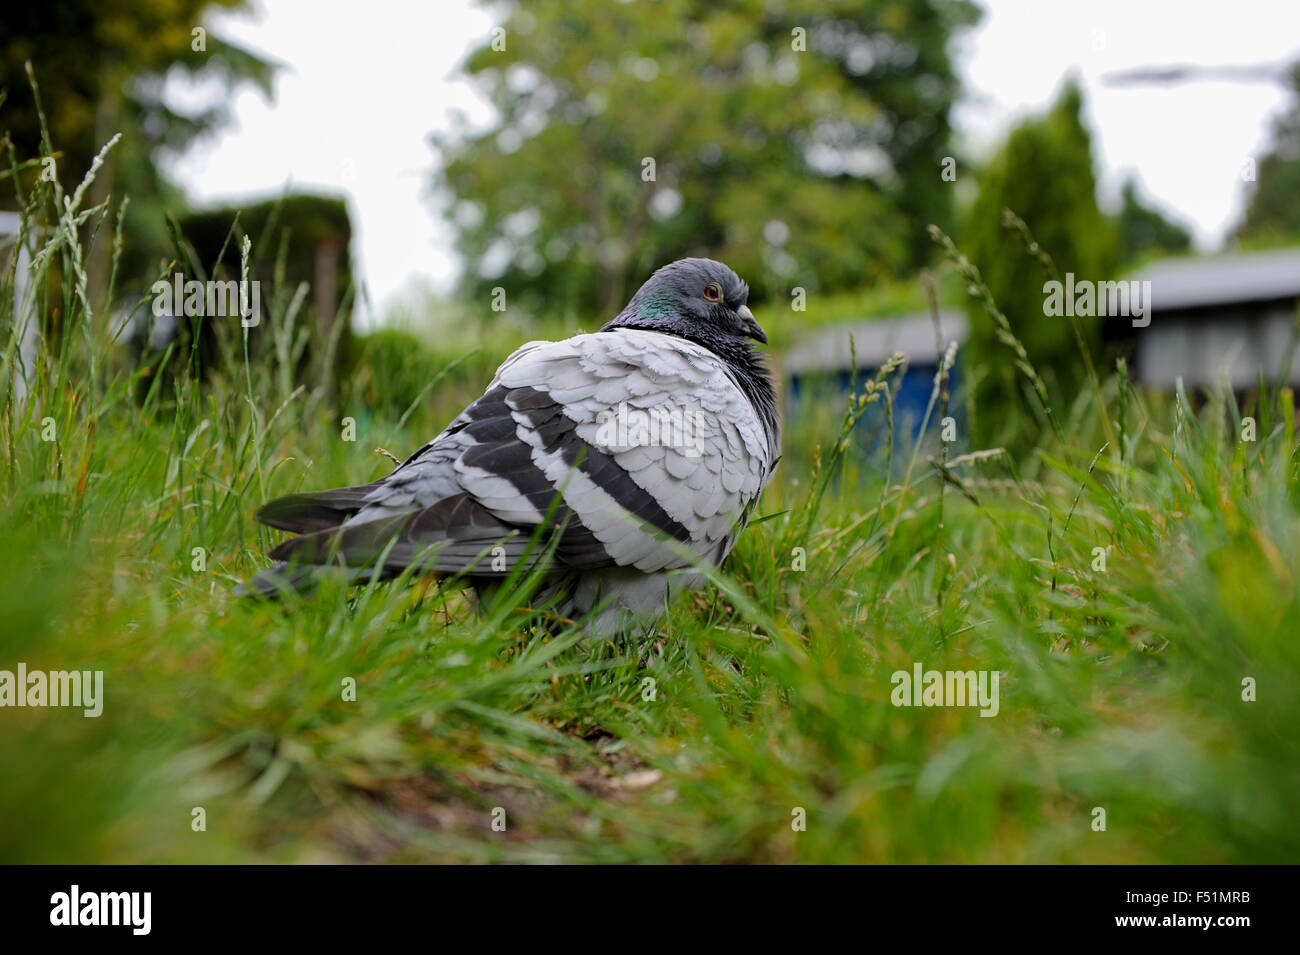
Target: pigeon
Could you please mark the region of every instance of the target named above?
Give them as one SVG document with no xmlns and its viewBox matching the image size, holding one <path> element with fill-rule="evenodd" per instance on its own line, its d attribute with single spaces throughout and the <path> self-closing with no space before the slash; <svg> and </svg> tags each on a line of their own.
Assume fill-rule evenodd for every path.
<svg viewBox="0 0 1300 955">
<path fill-rule="evenodd" d="M 702 568 L 722 565 L 780 460 L 780 419 L 770 371 L 754 344 L 768 341 L 747 305 L 749 288 L 730 267 L 709 258 L 686 258 L 657 269 L 618 315 L 597 331 L 557 341 L 530 341 L 505 359 L 483 395 L 387 476 L 368 484 L 286 496 L 267 502 L 255 515 L 261 523 L 296 534 L 270 551 L 274 562 L 238 591 L 267 597 L 310 589 L 325 572 L 343 572 L 357 579 L 391 579 L 406 570 L 460 578 L 488 597 L 515 568 L 543 565 L 541 600 L 559 619 L 581 619 L 588 632 L 605 638 L 653 623 L 674 593 L 704 585 Z"/>
</svg>

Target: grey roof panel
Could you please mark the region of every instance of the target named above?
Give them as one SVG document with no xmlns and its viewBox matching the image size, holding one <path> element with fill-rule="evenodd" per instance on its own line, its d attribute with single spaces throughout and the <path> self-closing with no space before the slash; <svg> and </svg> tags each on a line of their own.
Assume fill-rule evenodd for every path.
<svg viewBox="0 0 1300 955">
<path fill-rule="evenodd" d="M 788 351 L 782 363 L 786 371 L 792 373 L 845 371 L 850 369 L 850 339 L 855 349 L 858 368 L 876 368 L 896 352 L 904 352 L 912 365 L 937 364 L 941 349 L 936 349 L 935 331 L 932 318 L 929 313 L 840 324 L 813 334 Z M 967 316 L 955 310 L 941 309 L 940 316 L 944 348 L 952 341 L 964 342 L 968 333 Z"/>
<path fill-rule="evenodd" d="M 1300 297 L 1300 247 L 1232 254 L 1208 258 L 1181 258 L 1157 260 L 1131 273 L 1127 278 L 1151 281 L 1151 305 L 1153 314 L 1170 310 Z"/>
</svg>

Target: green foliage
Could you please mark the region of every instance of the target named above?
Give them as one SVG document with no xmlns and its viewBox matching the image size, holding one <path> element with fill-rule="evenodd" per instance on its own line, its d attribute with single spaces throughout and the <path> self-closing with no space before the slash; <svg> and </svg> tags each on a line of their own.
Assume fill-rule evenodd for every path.
<svg viewBox="0 0 1300 955">
<path fill-rule="evenodd" d="M 811 291 L 853 289 L 928 260 L 923 226 L 948 218 L 952 192 L 940 179 L 941 160 L 949 151 L 949 110 L 958 90 L 947 48 L 951 34 L 978 17 L 973 3 L 922 0 L 858 3 L 824 0 L 784 9 L 756 0 L 723 4 L 676 0 L 653 4 L 612 4 L 599 0 L 542 0 L 507 6 L 503 51 L 486 44 L 471 56 L 466 67 L 499 111 L 499 120 L 484 132 L 461 131 L 438 142 L 444 163 L 438 178 L 468 264 L 468 292 L 477 298 L 500 283 L 526 304 L 605 314 L 620 306 L 651 269 L 686 254 L 707 254 L 724 260 L 750 279 L 756 301 L 801 285 Z M 643 180 L 645 158 L 655 160 L 654 182 Z"/>
<path fill-rule="evenodd" d="M 198 116 L 175 112 L 162 101 L 162 78 L 172 67 L 228 84 L 251 78 L 269 91 L 270 65 L 237 46 L 207 36 L 206 51 L 195 51 L 192 30 L 201 26 L 203 11 L 213 7 L 235 9 L 244 6 L 247 0 L 145 0 L 127 5 L 98 4 L 92 0 L 67 0 L 59 3 L 21 5 L 7 11 L 4 40 L 0 40 L 0 83 L 10 91 L 5 125 L 21 158 L 41 154 L 41 128 L 23 64 L 33 63 L 46 101 L 50 140 L 59 144 L 61 173 L 67 180 L 78 181 L 105 137 L 104 124 L 117 129 L 124 118 L 147 138 L 149 146 L 180 146 L 228 117 L 224 104 Z"/>
<path fill-rule="evenodd" d="M 127 4 L 100 3 L 95 0 L 64 0 L 60 2 L 15 5 L 6 11 L 4 32 L 0 36 L 0 88 L 8 92 L 0 116 L 19 162 L 43 155 L 39 106 L 31 80 L 37 81 L 50 141 L 58 144 L 55 171 L 64 188 L 72 189 L 82 180 L 99 148 L 116 131 L 123 138 L 95 179 L 92 205 L 126 195 L 131 197 L 124 224 L 126 253 L 133 278 L 143 277 L 135 266 L 165 254 L 169 243 L 164 215 L 183 205 L 179 191 L 160 174 L 157 163 L 163 151 L 177 154 L 198 137 L 227 123 L 234 88 L 244 82 L 254 83 L 269 96 L 274 65 L 253 53 L 208 33 L 200 51 L 193 31 L 202 26 L 205 11 L 214 8 L 231 10 L 243 7 L 247 0 L 141 0 Z M 231 93 L 216 98 L 200 112 L 176 111 L 163 100 L 164 77 L 175 71 Z M 108 269 L 105 243 L 89 266 L 88 281 L 102 294 Z M 14 189 L 0 189 L 0 208 L 13 208 Z M 29 185 L 42 170 L 34 166 L 24 174 Z M 0 160 L 8 172 L 7 153 Z"/>
<path fill-rule="evenodd" d="M 1122 187 L 1122 206 L 1117 222 L 1120 240 L 1122 261 L 1127 264 L 1149 255 L 1165 253 L 1177 254 L 1189 251 L 1191 246 L 1191 234 L 1186 228 L 1170 220 L 1157 210 L 1144 204 L 1139 196 L 1136 182 L 1130 177 Z"/>
<path fill-rule="evenodd" d="M 475 320 L 474 310 L 453 299 L 429 297 L 419 307 L 419 314 L 407 316 L 406 324 L 382 328 L 356 339 L 349 371 L 347 397 L 351 407 L 363 406 L 379 419 L 428 414 L 431 410 L 450 419 L 489 382 L 503 358 L 528 341 L 539 339 L 558 340 L 596 327 L 581 328 L 544 315 L 532 316 L 512 308 L 491 323 Z"/>
<path fill-rule="evenodd" d="M 481 347 L 462 352 L 451 349 L 435 351 L 417 336 L 401 330 L 383 329 L 358 339 L 356 358 L 349 382 L 352 407 L 365 407 L 366 414 L 380 420 L 395 420 L 413 410 L 421 410 L 421 404 L 431 396 L 453 390 L 459 394 L 468 393 L 475 381 L 487 382 L 503 355 L 485 353 Z"/>
<path fill-rule="evenodd" d="M 1114 377 L 1033 441 L 1041 472 L 1032 479 L 996 448 L 930 462 L 910 453 L 904 479 L 850 451 L 850 422 L 870 404 L 891 406 L 894 368 L 885 368 L 850 399 L 841 421 L 787 431 L 783 464 L 727 564 L 704 591 L 679 597 L 651 640 L 586 646 L 563 620 L 549 632 L 527 624 L 532 585 L 523 580 L 483 608 L 434 580 L 326 585 L 312 597 L 271 604 L 232 600 L 232 584 L 261 565 L 274 536 L 251 519 L 269 495 L 375 479 L 392 467 L 374 448 L 408 452 L 433 435 L 484 383 L 449 375 L 398 419 L 293 386 L 276 349 L 250 349 L 240 373 L 201 380 L 181 369 L 170 402 L 132 400 L 135 370 L 104 367 L 106 329 L 69 293 L 66 336 L 38 356 L 33 393 L 23 402 L 9 389 L 15 340 L 4 341 L 0 407 L 0 668 L 103 670 L 103 715 L 52 707 L 4 708 L 0 731 L 0 860 L 7 863 L 236 862 L 786 862 L 1285 863 L 1300 853 L 1294 794 L 1300 789 L 1300 574 L 1300 452 L 1291 390 L 1266 391 L 1239 409 L 1230 391 L 1208 395 L 1197 412 L 1186 395 L 1148 399 Z M 1001 690 L 996 718 L 965 707 L 896 707 L 893 676 L 919 663 L 931 670 L 998 670 Z M 389 375 L 427 360 L 414 338 L 387 335 L 367 344 L 376 408 L 396 408 Z M 84 279 L 78 196 L 49 248 L 72 280 Z M 998 303 L 948 244 L 963 281 L 998 315 Z M 294 324 L 278 300 L 257 335 Z M 483 340 L 493 362 L 516 344 L 497 335 Z M 356 441 L 340 439 L 339 415 L 357 418 Z M 1242 415 L 1258 420 L 1257 440 L 1241 439 Z M 490 830 L 493 808 L 506 808 L 506 833 Z M 1093 807 L 1107 810 L 1107 831 L 1092 831 Z"/>
<path fill-rule="evenodd" d="M 1082 93 L 1070 82 L 1048 114 L 1026 121 L 1017 127 L 980 177 L 980 188 L 964 234 L 966 249 L 1033 364 L 1043 372 L 1051 404 L 1073 402 L 1085 373 L 1076 361 L 1076 343 L 1067 318 L 1045 316 L 1043 284 L 1051 275 L 1026 256 L 1024 236 L 1004 227 L 1003 210 L 1009 209 L 1032 228 L 1038 251 L 1047 253 L 1062 278 L 1068 270 L 1078 278 L 1096 282 L 1107 280 L 1118 263 L 1118 244 L 1114 226 L 1098 208 L 1090 135 L 1082 121 Z M 972 324 L 967 358 L 985 371 L 973 389 L 977 443 L 1002 443 L 1019 453 L 1029 446 L 1029 433 L 1011 434 L 1005 424 L 1020 420 L 1019 410 L 1025 407 L 1020 378 L 983 306 L 971 301 Z M 1096 353 L 1100 345 L 1100 322 L 1086 318 L 1079 324 L 1090 352 Z"/>
<path fill-rule="evenodd" d="M 1292 69 L 1293 96 L 1289 109 L 1275 121 L 1270 151 L 1259 160 L 1256 171 L 1257 179 L 1249 197 L 1244 218 L 1235 235 L 1239 241 L 1250 244 L 1275 244 L 1300 239 L 1300 61 Z"/>
</svg>

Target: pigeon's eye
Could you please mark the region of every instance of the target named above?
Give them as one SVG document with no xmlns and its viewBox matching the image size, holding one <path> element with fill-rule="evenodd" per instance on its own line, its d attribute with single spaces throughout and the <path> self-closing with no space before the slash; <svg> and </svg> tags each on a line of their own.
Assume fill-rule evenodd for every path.
<svg viewBox="0 0 1300 955">
<path fill-rule="evenodd" d="M 710 283 L 704 290 L 704 296 L 707 301 L 712 302 L 718 302 L 722 300 L 722 292 L 720 286 L 716 283 Z"/>
</svg>

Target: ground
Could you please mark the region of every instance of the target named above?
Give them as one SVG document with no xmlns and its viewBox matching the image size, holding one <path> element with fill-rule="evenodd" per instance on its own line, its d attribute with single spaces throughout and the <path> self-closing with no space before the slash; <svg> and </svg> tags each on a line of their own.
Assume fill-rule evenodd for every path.
<svg viewBox="0 0 1300 955">
<path fill-rule="evenodd" d="M 66 708 L 10 708 L 0 713 L 0 859 L 10 862 L 319 861 L 954 862 L 1294 862 L 1300 838 L 1292 807 L 1300 779 L 1296 568 L 1300 568 L 1300 498 L 1292 396 L 1286 391 L 1204 400 L 1138 394 L 1115 374 L 1052 419 L 1033 453 L 1015 461 L 993 449 L 928 446 L 886 462 L 860 452 L 847 419 L 888 410 L 890 374 L 787 429 L 784 461 L 735 552 L 705 590 L 677 600 L 650 640 L 580 644 L 573 628 L 532 626 L 528 580 L 487 608 L 430 579 L 369 586 L 326 585 L 310 599 L 271 604 L 239 601 L 230 594 L 278 537 L 251 520 L 258 503 L 278 493 L 372 480 L 393 466 L 376 447 L 401 455 L 433 435 L 486 381 L 461 365 L 401 416 L 381 416 L 238 362 L 197 382 L 183 375 L 145 399 L 106 363 L 92 376 L 73 362 L 52 368 L 26 411 L 9 406 L 0 435 L 5 461 L 0 533 L 1 667 L 103 670 L 105 707 L 97 719 Z M 923 669 L 1000 672 L 998 715 L 963 706 L 894 706 L 894 673 Z M 1257 440 L 1242 440 L 1242 418 L 1257 420 Z M 343 416 L 358 420 L 356 441 L 344 440 Z"/>
</svg>

